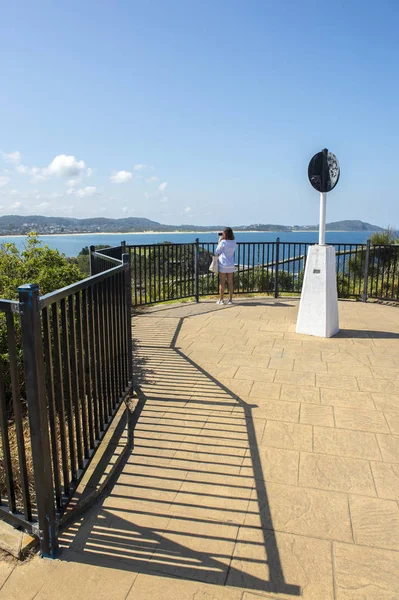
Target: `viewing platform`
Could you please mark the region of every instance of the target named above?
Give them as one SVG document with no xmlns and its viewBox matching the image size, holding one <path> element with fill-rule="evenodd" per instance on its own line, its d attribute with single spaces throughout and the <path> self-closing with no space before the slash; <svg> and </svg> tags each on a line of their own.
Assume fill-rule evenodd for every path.
<svg viewBox="0 0 399 600">
<path fill-rule="evenodd" d="M 35 558 L 22 563 L 0 562 L 0 600 L 100 599 L 125 600 L 252 600 L 302 597 L 307 600 L 383 600 L 399 597 L 399 308 L 382 304 L 339 301 L 341 332 L 330 340 L 295 334 L 298 300 L 283 298 L 238 298 L 232 306 L 216 306 L 213 301 L 167 304 L 141 309 L 133 316 L 134 385 L 138 419 L 134 429 L 134 446 L 102 498 L 60 536 L 61 554 L 54 560 Z M 124 428 L 104 471 L 109 472 L 126 443 Z"/>
</svg>

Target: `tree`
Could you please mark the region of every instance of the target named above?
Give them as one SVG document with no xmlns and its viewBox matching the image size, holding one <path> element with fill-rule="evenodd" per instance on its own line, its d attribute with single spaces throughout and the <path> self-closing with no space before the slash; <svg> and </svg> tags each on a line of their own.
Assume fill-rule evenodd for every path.
<svg viewBox="0 0 399 600">
<path fill-rule="evenodd" d="M 76 265 L 71 264 L 67 258 L 57 250 L 51 249 L 40 241 L 36 233 L 32 232 L 27 237 L 25 248 L 21 251 L 12 243 L 7 243 L 0 246 L 0 299 L 18 300 L 18 286 L 28 283 L 35 283 L 39 285 L 39 289 L 41 296 L 55 290 L 72 284 L 82 279 L 83 275 Z M 7 331 L 5 313 L 0 312 L 0 357 L 7 367 L 8 362 L 8 354 Z M 19 358 L 22 363 L 20 320 L 16 318 L 15 325 L 17 349 Z M 11 399 L 10 385 L 10 377 L 9 368 L 3 372 L 7 403 Z M 20 381 L 21 391 L 24 387 L 24 380 Z M 18 369 L 21 374 L 23 369 Z"/>
</svg>

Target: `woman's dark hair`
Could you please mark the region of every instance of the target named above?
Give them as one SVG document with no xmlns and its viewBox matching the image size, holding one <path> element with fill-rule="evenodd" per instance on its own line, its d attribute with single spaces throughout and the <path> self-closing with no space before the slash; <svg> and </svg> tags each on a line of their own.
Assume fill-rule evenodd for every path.
<svg viewBox="0 0 399 600">
<path fill-rule="evenodd" d="M 233 231 L 231 228 L 225 228 L 223 231 L 223 239 L 228 240 L 234 240 L 235 238 Z"/>
</svg>

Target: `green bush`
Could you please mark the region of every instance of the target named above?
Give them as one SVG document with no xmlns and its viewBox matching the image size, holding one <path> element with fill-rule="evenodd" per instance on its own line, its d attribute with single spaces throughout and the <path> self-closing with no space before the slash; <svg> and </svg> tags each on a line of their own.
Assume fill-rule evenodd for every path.
<svg viewBox="0 0 399 600">
<path fill-rule="evenodd" d="M 37 235 L 33 232 L 27 236 L 25 248 L 21 251 L 12 243 L 6 243 L 0 246 L 0 299 L 18 300 L 18 286 L 32 282 L 38 284 L 41 296 L 45 294 L 74 283 L 83 278 L 81 271 L 57 250 L 51 249 L 40 241 Z M 3 373 L 7 404 L 10 410 L 11 389 L 10 384 L 10 375 L 8 365 L 8 349 L 7 330 L 5 313 L 0 312 L 0 357 L 4 365 Z M 22 365 L 21 335 L 19 317 L 14 318 L 19 367 L 19 373 L 23 373 Z M 22 395 L 24 391 L 24 380 L 20 374 L 20 384 Z"/>
</svg>

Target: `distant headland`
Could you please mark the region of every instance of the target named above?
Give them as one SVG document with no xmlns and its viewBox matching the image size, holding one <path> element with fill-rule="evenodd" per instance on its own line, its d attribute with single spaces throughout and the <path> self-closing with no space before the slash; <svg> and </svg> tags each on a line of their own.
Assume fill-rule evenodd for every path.
<svg viewBox="0 0 399 600">
<path fill-rule="evenodd" d="M 96 233 L 136 233 L 199 232 L 217 232 L 223 229 L 225 225 L 210 225 L 206 226 L 190 225 L 167 225 L 144 218 L 132 217 L 117 219 L 99 217 L 82 219 L 63 217 L 58 217 L 7 215 L 0 217 L 0 235 L 23 235 L 33 230 L 42 235 L 61 234 Z M 318 231 L 318 225 L 307 225 L 303 226 L 297 225 L 290 226 L 275 224 L 258 224 L 232 226 L 235 231 L 256 232 L 271 232 Z M 384 229 L 378 226 L 358 220 L 344 220 L 326 224 L 326 231 L 383 231 Z"/>
</svg>

